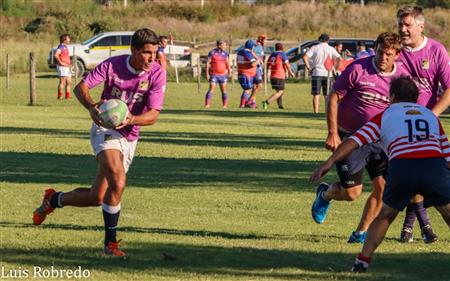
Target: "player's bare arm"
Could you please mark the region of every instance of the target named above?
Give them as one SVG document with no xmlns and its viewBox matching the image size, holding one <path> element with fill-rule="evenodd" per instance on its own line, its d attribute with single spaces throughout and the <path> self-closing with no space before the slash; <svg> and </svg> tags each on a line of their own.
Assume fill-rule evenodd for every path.
<svg viewBox="0 0 450 281">
<path fill-rule="evenodd" d="M 327 118 L 328 134 L 325 145 L 328 150 L 335 151 L 341 143 L 341 138 L 339 138 L 337 121 L 338 111 L 339 95 L 333 91 L 330 93 L 327 114 Z"/>
<path fill-rule="evenodd" d="M 432 108 L 432 112 L 437 116 L 438 116 L 447 109 L 450 105 L 450 88 L 447 88 L 444 93 L 439 100 L 436 105 Z"/>
<path fill-rule="evenodd" d="M 285 63 L 286 68 L 288 71 L 289 75 L 294 78 L 295 76 L 294 72 L 293 72 L 291 67 L 289 63 Z"/>
<path fill-rule="evenodd" d="M 161 111 L 154 109 L 150 109 L 150 110 L 146 112 L 139 115 L 133 115 L 129 113 L 126 120 L 118 127 L 115 129 L 119 129 L 129 125 L 137 125 L 142 126 L 153 125 L 157 120 Z"/>
<path fill-rule="evenodd" d="M 209 57 L 207 60 L 206 67 L 206 71 L 205 69 L 206 74 L 206 78 L 209 82 L 210 76 L 209 72 L 211 61 L 211 60 Z"/>
<path fill-rule="evenodd" d="M 94 102 L 92 98 L 89 93 L 89 89 L 88 88 L 82 80 L 75 88 L 74 91 L 75 95 L 80 103 L 88 110 L 92 119 L 97 125 L 101 125 L 101 121 L 99 117 L 99 112 L 100 114 L 99 107 L 98 109 L 99 104 Z"/>
<path fill-rule="evenodd" d="M 316 183 L 333 167 L 335 163 L 343 159 L 359 147 L 358 143 L 352 139 L 347 139 L 346 141 L 341 144 L 333 154 L 329 157 L 327 161 L 322 164 L 319 168 L 314 171 L 310 178 L 310 183 Z"/>
<path fill-rule="evenodd" d="M 302 56 L 303 62 L 304 60 L 306 70 L 309 70 L 307 71 L 311 70 L 310 64 L 309 63 L 309 59 L 310 59 L 306 54 L 306 53 Z"/>
<path fill-rule="evenodd" d="M 54 57 L 57 61 L 59 65 L 63 66 L 67 66 L 66 65 L 60 58 L 61 52 L 59 49 L 55 52 Z"/>
</svg>

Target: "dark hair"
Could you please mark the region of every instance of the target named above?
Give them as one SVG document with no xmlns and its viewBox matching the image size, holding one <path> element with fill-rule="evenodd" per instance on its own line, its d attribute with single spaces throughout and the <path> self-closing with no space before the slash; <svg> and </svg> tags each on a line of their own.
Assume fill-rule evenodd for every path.
<svg viewBox="0 0 450 281">
<path fill-rule="evenodd" d="M 275 46 L 275 50 L 278 51 L 282 51 L 283 49 L 283 44 L 281 43 L 276 43 Z"/>
<path fill-rule="evenodd" d="M 216 40 L 216 44 L 217 48 L 220 44 L 224 43 L 224 41 L 220 39 Z"/>
<path fill-rule="evenodd" d="M 411 16 L 415 19 L 416 23 L 424 23 L 425 20 L 422 7 L 418 6 L 405 6 L 407 7 L 400 8 L 397 12 L 397 18 L 398 20 L 403 18 L 407 16 Z"/>
<path fill-rule="evenodd" d="M 375 49 L 379 46 L 383 48 L 384 49 L 388 49 L 392 48 L 396 50 L 397 54 L 400 52 L 401 48 L 401 43 L 400 36 L 397 34 L 393 32 L 384 32 L 379 35 L 376 40 L 375 45 Z"/>
<path fill-rule="evenodd" d="M 328 42 L 330 38 L 328 34 L 324 33 L 320 35 L 318 39 L 320 42 Z"/>
<path fill-rule="evenodd" d="M 62 43 L 63 43 L 68 36 L 70 39 L 70 35 L 68 34 L 63 34 L 61 35 L 60 35 L 59 39 L 61 44 Z"/>
<path fill-rule="evenodd" d="M 159 36 L 159 42 L 162 42 L 164 40 L 168 40 L 168 37 L 163 35 Z"/>
<path fill-rule="evenodd" d="M 147 28 L 143 28 L 138 30 L 133 34 L 131 41 L 131 46 L 137 49 L 142 49 L 145 44 L 147 44 L 158 45 L 159 41 L 159 38 L 157 34 L 151 30 Z"/>
<path fill-rule="evenodd" d="M 336 41 L 334 45 L 335 47 L 339 45 L 343 45 L 341 41 Z"/>
<path fill-rule="evenodd" d="M 406 76 L 402 76 L 393 80 L 392 80 L 390 84 L 390 88 L 389 92 L 391 97 L 394 96 L 394 102 L 407 102 L 416 103 L 419 95 L 419 90 L 415 82 L 410 77 Z"/>
<path fill-rule="evenodd" d="M 365 48 L 365 43 L 362 41 L 358 41 L 357 44 L 358 48 L 360 46 L 364 46 Z"/>
</svg>

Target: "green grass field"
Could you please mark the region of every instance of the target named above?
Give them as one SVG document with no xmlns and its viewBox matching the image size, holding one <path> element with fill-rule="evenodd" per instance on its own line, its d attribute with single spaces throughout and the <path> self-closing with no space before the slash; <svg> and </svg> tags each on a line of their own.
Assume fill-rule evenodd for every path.
<svg viewBox="0 0 450 281">
<path fill-rule="evenodd" d="M 129 258 L 123 261 L 100 256 L 103 240 L 103 222 L 100 208 L 65 208 L 52 214 L 42 226 L 36 227 L 31 224 L 32 212 L 40 203 L 44 189 L 48 186 L 65 191 L 90 185 L 95 175 L 96 165 L 89 142 L 90 117 L 76 100 L 56 101 L 57 78 L 51 74 L 39 74 L 37 82 L 38 106 L 28 106 L 28 79 L 24 76 L 14 76 L 8 93 L 4 88 L 4 76 L 1 85 L 0 261 L 5 270 L 18 269 L 31 270 L 33 266 L 75 269 L 79 266 L 90 271 L 90 280 L 409 280 L 450 280 L 450 241 L 449 230 L 434 208 L 429 210 L 435 232 L 440 236 L 440 241 L 431 245 L 424 244 L 419 238 L 419 228 L 415 229 L 416 241 L 402 245 L 398 240 L 403 214 L 395 221 L 375 256 L 369 273 L 355 275 L 348 272 L 361 245 L 346 244 L 347 237 L 357 225 L 368 191 L 355 203 L 333 202 L 326 224 L 316 225 L 309 216 L 315 188 L 307 182 L 312 169 L 329 155 L 323 144 L 326 133 L 325 114 L 311 115 L 309 88 L 307 84 L 288 84 L 284 101 L 286 110 L 237 110 L 240 93 L 237 83 L 230 95 L 230 110 L 221 110 L 219 93 L 215 92 L 213 107 L 207 111 L 201 108 L 207 85 L 203 83 L 200 95 L 195 84 L 168 84 L 165 107 L 157 124 L 143 129 L 135 160 L 128 175 L 128 185 L 124 194 L 118 235 Z M 450 117 L 443 116 L 444 128 L 450 133 Z M 336 175 L 333 171 L 325 180 L 332 181 Z"/>
</svg>

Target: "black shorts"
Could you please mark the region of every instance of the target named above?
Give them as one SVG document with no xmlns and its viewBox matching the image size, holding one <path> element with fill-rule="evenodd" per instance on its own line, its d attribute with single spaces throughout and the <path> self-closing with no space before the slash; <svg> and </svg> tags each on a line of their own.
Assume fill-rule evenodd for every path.
<svg viewBox="0 0 450 281">
<path fill-rule="evenodd" d="M 285 79 L 273 78 L 270 79 L 270 80 L 272 87 L 272 89 L 279 91 L 280 90 L 284 90 L 285 88 Z"/>
<path fill-rule="evenodd" d="M 384 152 L 380 144 L 375 144 L 371 144 L 363 145 L 354 151 L 344 159 L 336 163 L 336 168 L 340 181 L 341 186 L 344 188 L 350 188 L 363 183 L 364 167 L 368 172 L 371 180 L 379 176 L 383 176 L 385 174 L 388 164 L 388 157 Z M 339 132 L 339 134 L 342 140 L 349 138 L 350 134 Z"/>
<path fill-rule="evenodd" d="M 323 95 L 327 95 L 327 84 L 328 78 L 325 76 L 312 76 L 311 81 L 311 94 L 314 95 L 319 95 L 322 88 L 322 91 Z"/>
<path fill-rule="evenodd" d="M 442 206 L 450 203 L 450 169 L 448 169 L 447 162 L 442 158 L 424 158 L 422 159 L 392 159 L 387 170 L 386 183 L 383 195 L 383 202 L 392 208 L 402 211 L 416 194 L 421 194 L 424 198 L 424 207 L 437 206 Z"/>
</svg>

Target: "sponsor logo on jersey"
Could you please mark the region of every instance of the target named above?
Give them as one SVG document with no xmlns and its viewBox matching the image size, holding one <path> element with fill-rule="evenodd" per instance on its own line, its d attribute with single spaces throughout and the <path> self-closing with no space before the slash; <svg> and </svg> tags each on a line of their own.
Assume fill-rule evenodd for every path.
<svg viewBox="0 0 450 281">
<path fill-rule="evenodd" d="M 406 115 L 422 115 L 422 113 L 418 110 L 413 109 L 411 110 L 406 111 Z"/>
<path fill-rule="evenodd" d="M 428 59 L 424 59 L 422 62 L 422 69 L 427 70 L 429 69 L 430 63 Z"/>
<path fill-rule="evenodd" d="M 139 86 L 139 90 L 147 90 L 149 85 L 149 82 L 147 81 L 141 81 Z"/>
</svg>

